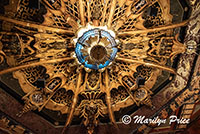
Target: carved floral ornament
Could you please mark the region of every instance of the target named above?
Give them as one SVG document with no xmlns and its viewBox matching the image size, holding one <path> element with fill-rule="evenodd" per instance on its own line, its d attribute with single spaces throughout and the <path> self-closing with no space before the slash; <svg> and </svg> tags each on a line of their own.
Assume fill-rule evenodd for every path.
<svg viewBox="0 0 200 134">
<path fill-rule="evenodd" d="M 22 89 L 25 94 L 22 98 L 25 103 L 24 109 L 17 115 L 19 116 L 31 110 L 36 110 L 40 111 L 45 108 L 55 111 L 59 111 L 63 114 L 67 114 L 65 128 L 69 126 L 75 115 L 83 118 L 83 123 L 87 128 L 89 133 L 93 133 L 93 129 L 99 122 L 98 118 L 108 114 L 111 123 L 117 126 L 113 112 L 136 104 L 138 106 L 145 104 L 151 108 L 155 108 L 150 99 L 153 94 L 152 88 L 156 85 L 159 77 L 165 73 L 177 75 L 176 70 L 173 66 L 174 59 L 178 54 L 187 53 L 195 53 L 188 48 L 195 49 L 196 47 L 187 46 L 179 42 L 179 35 L 174 32 L 175 28 L 187 25 L 189 20 L 174 24 L 172 23 L 173 16 L 170 12 L 170 0 L 94 0 L 41 0 L 40 7 L 44 12 L 36 8 L 30 8 L 29 1 L 21 0 L 16 1 L 10 0 L 9 4 L 4 7 L 6 14 L 0 16 L 3 25 L 0 37 L 0 61 L 4 69 L 0 71 L 0 75 L 13 72 L 13 77 L 17 79 Z M 4 67 L 6 63 L 9 67 Z M 191 45 L 195 43 L 190 42 Z M 35 16 L 39 17 L 34 19 Z"/>
</svg>

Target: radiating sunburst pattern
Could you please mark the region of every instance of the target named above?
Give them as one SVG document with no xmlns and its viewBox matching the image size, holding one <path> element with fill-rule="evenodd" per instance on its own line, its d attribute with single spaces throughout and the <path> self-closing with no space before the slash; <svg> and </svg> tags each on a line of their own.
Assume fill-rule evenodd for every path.
<svg viewBox="0 0 200 134">
<path fill-rule="evenodd" d="M 0 73 L 1 75 L 6 73 L 13 72 L 13 77 L 18 80 L 22 89 L 25 94 L 22 99 L 26 102 L 24 108 L 18 115 L 19 116 L 30 110 L 37 110 L 41 111 L 44 108 L 62 112 L 68 116 L 66 120 L 65 127 L 69 126 L 72 120 L 74 115 L 83 117 L 83 123 L 87 128 L 89 134 L 92 134 L 94 128 L 99 122 L 98 117 L 108 115 L 112 123 L 117 126 L 113 112 L 136 104 L 137 106 L 144 104 L 152 108 L 154 107 L 150 99 L 153 93 L 152 89 L 157 81 L 159 76 L 164 72 L 171 73 L 176 75 L 176 70 L 172 67 L 175 56 L 186 51 L 187 47 L 178 41 L 178 35 L 174 31 L 175 28 L 186 25 L 188 21 L 174 24 L 171 22 L 173 17 L 170 13 L 170 0 L 66 0 L 41 0 L 40 9 L 34 8 L 30 8 L 29 0 L 10 0 L 10 3 L 4 7 L 6 14 L 0 17 L 3 26 L 0 35 L 0 56 L 2 64 L 9 64 L 9 68 L 4 68 Z"/>
</svg>

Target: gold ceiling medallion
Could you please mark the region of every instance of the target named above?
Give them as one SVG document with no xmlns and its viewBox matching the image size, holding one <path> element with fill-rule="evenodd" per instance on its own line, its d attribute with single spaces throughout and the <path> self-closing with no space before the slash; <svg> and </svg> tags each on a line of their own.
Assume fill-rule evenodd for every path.
<svg viewBox="0 0 200 134">
<path fill-rule="evenodd" d="M 98 117 L 108 115 L 112 123 L 116 126 L 115 116 L 113 112 L 135 104 L 138 106 L 144 104 L 152 108 L 154 107 L 150 99 L 153 93 L 151 90 L 163 72 L 168 72 L 176 75 L 176 70 L 172 68 L 173 60 L 176 55 L 187 51 L 187 47 L 178 41 L 178 35 L 174 34 L 173 29 L 179 27 L 186 25 L 188 21 L 172 24 L 173 17 L 170 13 L 170 0 L 64 0 L 41 0 L 41 3 L 46 11 L 42 18 L 43 21 L 36 21 L 29 19 L 40 11 L 37 9 L 28 9 L 28 0 L 18 0 L 18 4 L 11 4 L 14 0 L 10 0 L 10 4 L 5 7 L 6 16 L 0 16 L 0 20 L 3 20 L 4 30 L 0 34 L 0 63 L 7 63 L 10 67 L 0 71 L 1 75 L 6 73 L 13 72 L 13 77 L 17 79 L 23 91 L 26 95 L 22 98 L 26 103 L 24 109 L 18 115 L 20 116 L 27 111 L 36 109 L 40 111 L 44 108 L 60 112 L 68 116 L 64 127 L 68 127 L 75 116 L 83 117 L 83 123 L 87 128 L 89 134 L 93 133 L 95 127 L 99 122 Z M 28 10 L 22 10 L 24 6 Z"/>
</svg>

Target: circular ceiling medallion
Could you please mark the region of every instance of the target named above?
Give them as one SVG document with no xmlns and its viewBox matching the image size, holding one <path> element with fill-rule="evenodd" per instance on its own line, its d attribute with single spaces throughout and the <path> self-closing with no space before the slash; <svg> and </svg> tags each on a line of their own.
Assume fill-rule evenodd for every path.
<svg viewBox="0 0 200 134">
<path fill-rule="evenodd" d="M 76 57 L 77 57 L 79 62 L 85 66 L 86 68 L 98 70 L 98 69 L 102 69 L 108 66 L 114 60 L 117 53 L 117 44 L 114 37 L 107 31 L 99 28 L 95 28 L 84 32 L 82 36 L 75 40 L 76 42 L 76 49 L 75 47 Z"/>
</svg>

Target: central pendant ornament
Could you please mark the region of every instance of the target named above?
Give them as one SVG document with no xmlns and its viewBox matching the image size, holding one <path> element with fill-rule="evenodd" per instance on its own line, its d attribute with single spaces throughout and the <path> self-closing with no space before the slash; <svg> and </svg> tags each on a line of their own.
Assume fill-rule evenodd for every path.
<svg viewBox="0 0 200 134">
<path fill-rule="evenodd" d="M 106 67 L 111 64 L 113 60 L 114 60 L 118 50 L 116 46 L 117 46 L 117 44 L 114 37 L 112 36 L 110 32 L 103 29 L 98 28 L 94 28 L 86 31 L 76 40 L 76 46 L 75 50 L 76 56 L 79 62 L 85 66 L 86 68 L 98 70 L 98 69 L 102 69 Z"/>
</svg>

